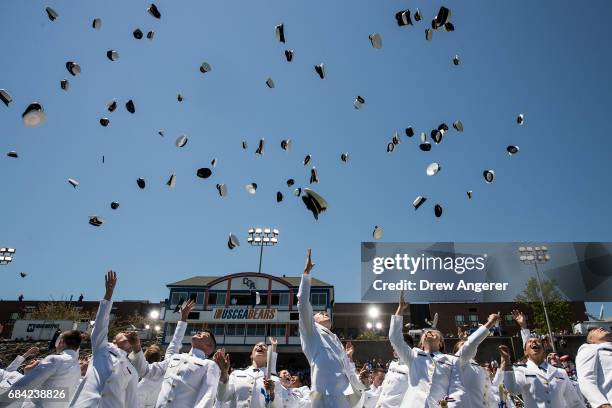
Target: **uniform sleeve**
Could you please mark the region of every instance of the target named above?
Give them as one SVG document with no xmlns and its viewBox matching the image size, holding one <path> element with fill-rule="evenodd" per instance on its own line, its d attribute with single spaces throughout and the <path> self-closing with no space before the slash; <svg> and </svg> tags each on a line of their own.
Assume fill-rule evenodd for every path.
<svg viewBox="0 0 612 408">
<path fill-rule="evenodd" d="M 471 360 L 475 358 L 477 353 L 478 347 L 487 337 L 489 333 L 489 330 L 486 326 L 482 325 L 475 331 L 469 336 L 460 349 L 458 353 L 459 360 L 461 365 L 463 366 L 470 363 Z"/>
<path fill-rule="evenodd" d="M 360 380 L 356 370 L 355 364 L 350 360 L 345 352 L 343 352 L 341 357 L 344 361 L 343 362 L 344 368 L 345 366 L 347 371 L 346 373 L 348 380 L 354 391 L 365 391 L 366 387 Z"/>
<path fill-rule="evenodd" d="M 125 407 L 137 407 L 141 406 L 141 402 L 140 402 L 138 397 L 137 390 L 138 381 L 137 376 L 130 376 L 130 380 L 126 389 L 125 396 Z"/>
<path fill-rule="evenodd" d="M 504 370 L 498 368 L 492 381 L 492 385 L 496 387 L 497 387 L 504 382 Z"/>
<path fill-rule="evenodd" d="M 215 397 L 217 394 L 220 376 L 220 370 L 217 364 L 213 363 L 208 365 L 208 369 L 204 373 L 204 377 L 197 396 L 195 408 L 213 408 L 215 401 Z"/>
<path fill-rule="evenodd" d="M 527 328 L 523 329 L 521 329 L 520 333 L 521 335 L 522 343 L 523 349 L 531 336 L 531 331 Z"/>
<path fill-rule="evenodd" d="M 179 353 L 182 346 L 182 341 L 184 337 L 187 326 L 187 322 L 183 321 L 178 321 L 173 337 L 166 350 L 165 355 L 165 359 L 170 357 L 175 354 Z"/>
<path fill-rule="evenodd" d="M 283 388 L 279 381 L 275 381 L 275 385 L 274 390 L 275 397 L 273 401 L 271 401 L 270 406 L 270 407 L 275 408 L 283 408 L 284 404 L 283 405 L 284 391 L 284 386 Z"/>
<path fill-rule="evenodd" d="M 456 408 L 463 407 L 461 400 L 465 398 L 465 390 L 461 376 L 460 360 L 458 358 L 452 365 L 449 383 L 448 396 L 451 401 L 448 403 L 449 408 Z"/>
<path fill-rule="evenodd" d="M 4 370 L 8 372 L 17 371 L 21 365 L 25 362 L 25 358 L 21 355 L 18 355 Z"/>
<path fill-rule="evenodd" d="M 567 375 L 564 370 L 559 370 L 561 374 L 565 379 L 566 384 L 563 398 L 567 403 L 568 408 L 587 408 L 583 400 L 574 386 Z M 596 404 L 595 407 L 599 407 Z"/>
<path fill-rule="evenodd" d="M 110 311 L 111 311 L 113 302 L 103 299 L 99 302 L 99 306 L 91 334 L 91 344 L 92 352 L 94 353 L 107 345 L 108 341 L 108 330 Z"/>
<path fill-rule="evenodd" d="M 504 371 L 504 375 L 503 379 L 504 385 L 508 391 L 509 393 L 517 395 L 522 393 L 522 392 L 518 383 L 517 382 L 516 373 L 513 369 L 512 371 Z"/>
<path fill-rule="evenodd" d="M 311 274 L 303 274 L 297 296 L 298 300 L 299 324 L 299 330 L 303 351 L 309 361 L 312 357 L 311 353 L 312 341 L 317 332 L 313 316 L 313 310 L 310 300 Z"/>
<path fill-rule="evenodd" d="M 22 377 L 10 387 L 14 390 L 17 389 L 23 390 L 30 389 L 39 389 L 44 382 L 48 379 L 56 372 L 61 361 L 58 360 L 56 355 L 52 355 L 44 358 L 37 366 Z"/>
<path fill-rule="evenodd" d="M 579 351 L 576 360 L 576 367 L 579 387 L 582 393 L 589 403 L 594 407 L 598 407 L 602 405 L 611 403 L 598 387 L 597 369 L 598 361 L 597 347 L 583 347 Z"/>
<path fill-rule="evenodd" d="M 394 350 L 397 354 L 401 362 L 409 366 L 410 367 L 414 359 L 413 350 L 404 340 L 402 333 L 403 320 L 403 316 L 396 315 L 392 315 L 391 320 L 389 334 L 389 340 Z"/>
<path fill-rule="evenodd" d="M 234 375 L 230 374 L 227 383 L 223 383 L 219 381 L 217 392 L 217 400 L 223 402 L 230 402 L 235 393 L 234 379 Z"/>
</svg>

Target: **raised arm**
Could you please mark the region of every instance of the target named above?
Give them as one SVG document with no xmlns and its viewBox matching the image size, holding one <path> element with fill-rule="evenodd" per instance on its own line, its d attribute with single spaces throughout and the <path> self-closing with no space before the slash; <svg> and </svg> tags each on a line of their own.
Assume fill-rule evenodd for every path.
<svg viewBox="0 0 612 408">
<path fill-rule="evenodd" d="M 520 311 L 515 309 L 511 312 L 514 319 L 519 325 L 521 329 L 520 331 L 521 335 L 522 342 L 523 348 L 524 348 L 531 335 L 530 331 L 527 327 L 526 320 L 524 314 Z"/>
<path fill-rule="evenodd" d="M 7 372 L 17 371 L 19 368 L 27 359 L 36 355 L 40 352 L 38 347 L 30 347 L 23 355 L 19 355 L 3 370 Z"/>
<path fill-rule="evenodd" d="M 608 404 L 612 405 L 612 402 L 603 394 L 598 386 L 598 354 L 597 347 L 593 345 L 585 344 L 580 347 L 580 348 L 576 357 L 576 367 L 579 387 L 581 392 L 590 404 L 594 407 L 604 406 Z"/>
<path fill-rule="evenodd" d="M 469 336 L 460 349 L 457 354 L 460 360 L 460 364 L 463 366 L 470 363 L 470 361 L 476 357 L 478 347 L 488 336 L 490 328 L 494 326 L 499 317 L 497 314 L 492 314 L 488 316 L 488 321 Z"/>
<path fill-rule="evenodd" d="M 514 371 L 511 363 L 510 352 L 508 346 L 502 345 L 498 347 L 500 354 L 500 361 L 501 361 L 499 370 L 503 370 L 503 382 L 505 387 L 509 393 L 517 395 L 522 393 L 522 392 L 516 381 L 515 371 Z"/>
<path fill-rule="evenodd" d="M 108 332 L 109 318 L 112 307 L 112 297 L 117 280 L 116 273 L 110 269 L 105 276 L 105 293 L 104 297 L 100 302 L 91 336 L 91 346 L 94 353 L 98 350 L 107 345 L 108 341 Z"/>
<path fill-rule="evenodd" d="M 165 373 L 168 363 L 173 354 L 177 354 L 180 350 L 187 326 L 187 318 L 195 303 L 193 300 L 189 300 L 181 305 L 180 314 L 181 312 L 181 319 L 177 323 L 173 337 L 166 350 L 164 360 L 162 361 L 149 364 L 146 360 L 142 351 L 138 347 L 138 353 L 130 353 L 130 358 L 140 377 L 145 377 L 152 380 L 162 378 Z"/>
<path fill-rule="evenodd" d="M 14 390 L 19 389 L 19 390 L 40 389 L 40 386 L 56 372 L 62 361 L 57 361 L 57 355 L 51 355 L 46 357 L 34 368 L 28 372 L 12 385 L 10 389 Z"/>
<path fill-rule="evenodd" d="M 307 338 L 312 335 L 315 330 L 312 306 L 310 302 L 310 297 L 311 277 L 310 272 L 314 266 L 311 259 L 311 249 L 308 248 L 307 259 L 297 296 L 298 300 L 299 324 L 299 328 L 300 334 L 303 338 Z"/>
<path fill-rule="evenodd" d="M 389 340 L 394 350 L 397 354 L 401 362 L 410 366 L 414 358 L 412 348 L 405 342 L 402 334 L 403 320 L 403 315 L 409 307 L 405 302 L 404 297 L 404 292 L 401 290 L 398 308 L 395 315 L 391 316 L 391 320 L 389 332 Z"/>
<path fill-rule="evenodd" d="M 229 354 L 226 354 L 223 347 L 215 352 L 213 359 L 219 368 L 220 369 L 219 380 L 216 397 L 219 402 L 229 402 L 235 393 L 235 389 L 232 378 L 229 374 L 230 360 Z"/>
</svg>

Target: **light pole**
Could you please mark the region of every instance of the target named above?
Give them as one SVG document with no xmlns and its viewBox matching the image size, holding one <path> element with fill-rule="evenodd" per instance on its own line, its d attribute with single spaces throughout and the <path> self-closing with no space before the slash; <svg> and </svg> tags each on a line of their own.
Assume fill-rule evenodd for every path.
<svg viewBox="0 0 612 408">
<path fill-rule="evenodd" d="M 552 349 L 556 354 L 556 348 L 552 332 L 546 303 L 543 290 L 542 282 L 538 266 L 538 263 L 545 263 L 549 261 L 550 257 L 548 254 L 548 248 L 545 246 L 537 246 L 533 247 L 529 246 L 525 247 L 519 247 L 520 261 L 526 264 L 533 264 L 535 268 L 536 272 L 540 298 L 542 303 L 549 336 L 551 341 Z"/>
<path fill-rule="evenodd" d="M 279 229 L 263 228 L 250 228 L 248 231 L 248 236 L 247 240 L 250 245 L 260 247 L 259 268 L 259 273 L 261 273 L 263 250 L 263 246 L 275 246 L 278 242 Z"/>
<path fill-rule="evenodd" d="M 1 247 L 0 248 L 0 265 L 6 265 L 12 262 L 14 254 L 15 254 L 16 250 L 15 248 Z"/>
</svg>

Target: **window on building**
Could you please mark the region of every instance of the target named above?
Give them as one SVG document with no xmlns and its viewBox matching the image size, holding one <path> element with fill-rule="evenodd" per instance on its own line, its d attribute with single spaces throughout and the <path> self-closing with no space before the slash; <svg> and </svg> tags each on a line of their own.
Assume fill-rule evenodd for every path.
<svg viewBox="0 0 612 408">
<path fill-rule="evenodd" d="M 166 333 L 169 334 L 174 333 L 177 325 L 176 323 L 167 323 L 167 327 L 166 325 L 167 330 Z"/>
<path fill-rule="evenodd" d="M 478 322 L 478 315 L 472 314 L 470 314 L 469 317 L 469 321 L 472 322 Z"/>
<path fill-rule="evenodd" d="M 210 305 L 221 306 L 225 305 L 226 297 L 226 292 L 210 292 L 208 298 L 208 304 Z"/>
<path fill-rule="evenodd" d="M 250 293 L 233 293 L 231 294 L 230 295 L 230 305 L 236 306 L 240 306 L 251 305 L 252 303 L 252 298 Z"/>
<path fill-rule="evenodd" d="M 203 326 L 203 324 L 201 323 L 190 323 L 187 325 L 186 332 L 185 330 L 186 335 L 190 336 L 202 330 Z"/>
<path fill-rule="evenodd" d="M 505 321 L 508 323 L 512 323 L 514 321 L 513 316 L 512 314 L 509 314 L 505 315 Z"/>
<path fill-rule="evenodd" d="M 181 302 L 181 301 L 185 301 L 188 297 L 188 293 L 186 292 L 173 292 L 171 298 L 171 302 L 170 302 L 172 306 L 175 306 Z"/>
<path fill-rule="evenodd" d="M 299 337 L 299 326 L 296 324 L 292 324 L 290 325 L 289 326 L 289 336 L 294 337 Z"/>
<path fill-rule="evenodd" d="M 270 336 L 279 338 L 284 337 L 285 337 L 285 324 L 271 324 L 270 327 Z"/>
<path fill-rule="evenodd" d="M 208 330 L 212 331 L 215 336 L 223 336 L 224 334 L 225 325 L 221 324 L 209 324 L 207 328 L 208 328 Z"/>
<path fill-rule="evenodd" d="M 455 315 L 455 322 L 460 325 L 465 323 L 465 319 L 464 315 Z"/>
<path fill-rule="evenodd" d="M 285 306 L 289 304 L 289 294 L 287 293 L 272 293 L 271 298 L 271 305 L 274 305 Z"/>
<path fill-rule="evenodd" d="M 245 325 L 243 324 L 227 324 L 225 327 L 225 334 L 228 336 L 244 336 L 245 330 Z"/>
<path fill-rule="evenodd" d="M 327 294 L 325 293 L 312 293 L 311 296 L 311 302 L 313 306 L 326 306 L 327 304 Z"/>
<path fill-rule="evenodd" d="M 265 324 L 248 324 L 247 327 L 247 336 L 265 336 L 266 330 Z"/>
<path fill-rule="evenodd" d="M 15 313 L 11 313 L 10 320 L 15 320 L 19 319 L 19 313 L 17 312 L 13 312 Z"/>
</svg>

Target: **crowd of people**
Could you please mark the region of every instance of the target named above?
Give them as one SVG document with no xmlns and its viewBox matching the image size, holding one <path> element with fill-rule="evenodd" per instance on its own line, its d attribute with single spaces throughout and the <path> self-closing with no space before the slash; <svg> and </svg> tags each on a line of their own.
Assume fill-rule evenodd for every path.
<svg viewBox="0 0 612 408">
<path fill-rule="evenodd" d="M 255 344 L 250 355 L 251 364 L 245 368 L 232 370 L 230 356 L 222 347 L 218 347 L 213 333 L 205 329 L 191 335 L 191 349 L 187 352 L 181 352 L 188 316 L 195 303 L 191 299 L 180 306 L 180 319 L 165 354 L 157 344 L 143 350 L 137 333 L 125 331 L 108 340 L 109 318 L 117 275 L 111 270 L 105 276 L 105 294 L 100 302 L 91 336 L 92 353 L 88 356 L 80 355 L 82 332 L 71 330 L 60 333 L 55 343 L 55 352 L 41 359 L 29 361 L 39 351 L 33 347 L 0 372 L 0 407 L 102 407 L 106 408 L 177 407 L 234 408 L 425 408 L 443 407 L 492 408 L 515 407 L 540 408 L 612 408 L 612 333 L 601 328 L 590 330 L 576 357 L 575 365 L 568 357 L 547 352 L 548 340 L 530 332 L 521 313 L 515 310 L 514 319 L 520 324 L 524 350 L 524 358 L 513 364 L 508 347 L 499 346 L 500 362 L 476 362 L 477 350 L 500 317 L 494 313 L 476 330 L 462 335 L 452 350 L 445 349 L 444 335 L 434 328 L 425 330 L 415 346 L 402 333 L 404 315 L 408 306 L 402 293 L 396 313 L 391 318 L 389 337 L 395 359 L 389 362 L 372 359 L 357 367 L 353 359 L 355 348 L 351 342 L 343 344 L 332 330 L 332 319 L 326 311 L 314 313 L 310 301 L 311 272 L 314 266 L 309 249 L 298 295 L 299 329 L 302 350 L 310 366 L 310 374 L 294 372 L 290 366 L 277 371 L 276 339 Z M 26 362 L 22 373 L 18 369 Z"/>
</svg>

